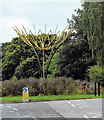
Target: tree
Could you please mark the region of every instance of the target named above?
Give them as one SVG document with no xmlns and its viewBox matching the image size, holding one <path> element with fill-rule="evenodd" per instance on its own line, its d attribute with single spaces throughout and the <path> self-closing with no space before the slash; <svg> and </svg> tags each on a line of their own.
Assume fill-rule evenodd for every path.
<svg viewBox="0 0 104 120">
<path fill-rule="evenodd" d="M 0 82 L 2 79 L 2 53 L 1 44 L 0 47 Z"/>
<path fill-rule="evenodd" d="M 98 64 L 102 66 L 104 66 L 104 26 L 103 28 L 104 20 L 104 13 L 103 15 L 104 7 L 104 2 L 86 2 L 82 5 L 83 7 L 82 23 L 83 31 L 84 34 L 83 35 L 87 37 L 90 48 L 92 51 L 92 56 L 97 58 Z"/>
<path fill-rule="evenodd" d="M 60 47 L 58 51 L 56 52 L 51 61 L 50 64 L 48 72 L 48 77 L 53 77 L 57 76 L 58 70 L 58 63 L 57 65 L 59 56 L 59 51 L 61 47 Z"/>
<path fill-rule="evenodd" d="M 24 76 L 19 75 L 22 74 L 18 71 L 20 68 L 23 69 L 25 68 L 22 68 L 20 66 L 24 67 L 23 63 L 24 64 L 25 63 L 28 68 L 26 71 L 26 69 L 24 70 L 24 74 L 26 74 L 28 70 L 29 71 L 32 71 L 32 74 L 28 73 L 28 74 L 27 78 L 29 76 L 33 75 L 31 76 L 36 77 L 37 77 L 37 69 L 38 67 L 36 59 L 35 61 L 36 57 L 34 58 L 33 56 L 35 55 L 32 49 L 27 45 L 18 37 L 19 38 L 15 37 L 17 38 L 13 38 L 11 42 L 5 43 L 2 44 L 2 80 L 6 80 L 6 79 L 8 80 L 12 78 L 12 76 L 17 75 L 15 76 L 19 79 L 21 77 L 23 78 Z M 35 66 L 34 69 L 33 71 L 32 69 L 32 65 L 31 63 L 30 65 L 31 61 L 33 61 Z M 39 70 L 38 72 L 38 78 L 40 75 Z M 40 56 L 41 56 L 40 52 L 39 55 Z"/>
<path fill-rule="evenodd" d="M 78 41 L 74 41 L 76 42 L 71 44 L 66 44 L 61 50 L 59 54 L 58 65 L 58 74 L 61 76 L 73 77 L 75 79 L 82 79 L 80 80 L 88 79 L 88 75 L 87 71 L 88 67 L 93 65 L 96 64 L 96 61 L 92 60 L 91 53 L 90 49 L 89 51 L 89 46 L 87 42 L 87 40 L 82 40 Z"/>
<path fill-rule="evenodd" d="M 87 70 L 89 67 L 90 66 L 96 65 L 96 58 L 92 59 L 92 57 L 91 50 L 89 50 L 89 46 L 88 42 L 87 35 L 83 35 L 84 33 L 82 21 L 83 15 L 83 8 L 82 10 L 78 9 L 79 10 L 75 10 L 77 14 L 78 15 L 72 15 L 72 19 L 71 20 L 67 19 L 67 21 L 69 24 L 69 29 L 71 25 L 72 26 L 76 26 L 73 28 L 75 28 L 73 32 L 68 39 L 71 41 L 71 44 L 67 42 L 69 41 L 67 40 L 65 45 L 64 46 L 61 50 L 60 53 L 58 65 L 58 72 L 59 72 L 58 74 L 62 76 L 72 77 L 76 79 L 89 79 L 88 73 Z"/>
<path fill-rule="evenodd" d="M 43 70 L 43 76 L 41 77 L 45 78 L 43 77 L 47 78 L 47 75 L 49 67 L 51 60 L 52 59 L 54 55 L 57 50 L 62 44 L 69 36 L 70 35 L 72 30 L 73 30 L 73 27 L 69 30 L 67 34 L 66 35 L 65 30 L 67 29 L 67 25 L 66 27 L 62 32 L 60 36 L 58 38 L 58 35 L 59 31 L 56 35 L 56 33 L 54 34 L 53 35 L 51 30 L 48 34 L 43 34 L 40 29 L 37 36 L 36 33 L 34 36 L 32 32 L 30 29 L 29 34 L 27 32 L 24 26 L 23 25 L 23 30 L 19 30 L 17 27 L 13 28 L 22 40 L 33 49 L 36 55 L 40 69 L 41 74 Z M 45 60 L 45 52 L 46 50 L 50 50 L 50 54 L 49 54 L 47 63 L 46 72 L 45 71 L 45 64 L 44 66 Z M 42 51 L 43 59 L 43 64 L 41 67 L 41 63 L 38 55 L 37 50 L 41 50 Z M 56 28 L 57 30 L 57 27 Z"/>
<path fill-rule="evenodd" d="M 88 70 L 90 79 L 93 81 L 99 82 L 97 81 L 103 81 L 104 79 L 104 73 L 101 67 L 102 66 L 94 65 L 96 66 L 91 66 Z"/>
<path fill-rule="evenodd" d="M 2 45 L 2 52 L 3 50 L 2 54 L 3 52 L 2 59 L 2 75 L 3 81 L 5 79 L 9 79 L 11 77 L 12 77 L 13 73 L 14 75 L 15 66 L 16 68 L 19 63 L 19 58 L 20 58 L 18 53 L 20 48 L 19 45 L 15 45 L 14 43 L 10 44 L 11 43 L 7 43 Z"/>
<path fill-rule="evenodd" d="M 24 78 L 35 77 L 39 78 L 40 74 L 40 71 L 38 69 L 38 64 L 36 59 L 33 55 L 31 58 L 27 57 L 25 61 L 24 59 L 20 64 L 20 65 L 17 66 L 15 70 L 14 76 L 18 77 L 17 78 L 17 79 Z"/>
</svg>

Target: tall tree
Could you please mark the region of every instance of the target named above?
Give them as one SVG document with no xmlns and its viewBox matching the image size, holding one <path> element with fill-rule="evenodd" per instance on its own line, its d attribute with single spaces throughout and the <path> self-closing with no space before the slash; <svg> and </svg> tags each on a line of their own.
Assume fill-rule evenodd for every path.
<svg viewBox="0 0 104 120">
<path fill-rule="evenodd" d="M 69 24 L 69 28 L 74 25 L 75 26 L 75 30 L 74 31 L 70 36 L 68 39 L 71 39 L 71 44 L 67 42 L 60 52 L 59 60 L 58 65 L 59 75 L 63 76 L 63 75 L 68 77 L 72 77 L 76 79 L 82 79 L 89 78 L 88 75 L 88 74 L 87 70 L 89 66 L 92 66 L 96 64 L 96 58 L 92 59 L 92 57 L 91 50 L 89 50 L 89 46 L 88 42 L 87 35 L 83 35 L 84 33 L 82 21 L 83 15 L 83 8 L 82 10 L 78 9 L 79 10 L 75 10 L 77 14 L 78 15 L 72 15 L 72 19 L 71 20 L 67 19 L 67 21 Z"/>
<path fill-rule="evenodd" d="M 104 67 L 104 25 L 103 27 L 104 23 L 104 2 L 86 2 L 82 5 L 83 7 L 82 23 L 83 33 L 84 33 L 83 35 L 87 37 L 90 48 L 92 51 L 92 56 L 97 58 L 98 64 Z"/>
</svg>

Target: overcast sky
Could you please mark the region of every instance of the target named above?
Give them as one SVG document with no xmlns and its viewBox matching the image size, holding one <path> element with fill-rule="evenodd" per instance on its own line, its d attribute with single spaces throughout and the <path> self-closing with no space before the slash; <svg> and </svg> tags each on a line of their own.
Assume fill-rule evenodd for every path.
<svg viewBox="0 0 104 120">
<path fill-rule="evenodd" d="M 13 29 L 11 28 L 15 26 L 15 25 L 20 28 L 23 24 L 25 26 L 27 31 L 31 30 L 29 29 L 33 30 L 33 24 L 36 26 L 37 34 L 39 29 L 41 29 L 43 33 L 44 32 L 45 26 L 46 23 L 46 33 L 47 31 L 47 34 L 50 29 L 54 32 L 57 25 L 58 23 L 58 30 L 62 31 L 65 27 L 67 24 L 67 18 L 70 18 L 70 20 L 73 13 L 74 15 L 74 9 L 82 8 L 81 7 L 81 1 L 79 0 L 1 0 L 0 3 L 0 43 L 9 42 L 14 38 L 18 36 L 17 35 Z"/>
</svg>

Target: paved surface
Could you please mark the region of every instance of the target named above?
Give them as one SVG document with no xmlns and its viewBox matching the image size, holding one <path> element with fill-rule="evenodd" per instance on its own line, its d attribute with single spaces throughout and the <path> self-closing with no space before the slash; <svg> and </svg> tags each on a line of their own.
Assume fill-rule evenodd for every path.
<svg viewBox="0 0 104 120">
<path fill-rule="evenodd" d="M 7 120 L 16 120 L 15 119 L 15 118 L 19 118 L 17 119 L 20 120 L 20 118 L 24 118 L 24 120 L 40 120 L 42 117 L 42 120 L 47 120 L 45 119 L 54 120 L 54 119 L 61 120 L 66 120 L 70 118 L 70 120 L 74 120 L 76 118 L 80 120 L 82 119 L 86 119 L 93 118 L 95 120 L 95 118 L 99 118 L 97 119 L 100 120 L 101 117 L 102 119 L 102 100 L 104 101 L 104 99 L 86 99 L 88 100 L 69 100 L 57 101 L 39 102 L 20 103 L 4 104 L 0 104 L 0 113 L 3 113 L 0 115 L 3 119 L 1 120 L 6 120 L 6 119 L 3 118 L 11 118 Z M 30 119 L 25 119 L 27 118 L 32 118 Z"/>
</svg>

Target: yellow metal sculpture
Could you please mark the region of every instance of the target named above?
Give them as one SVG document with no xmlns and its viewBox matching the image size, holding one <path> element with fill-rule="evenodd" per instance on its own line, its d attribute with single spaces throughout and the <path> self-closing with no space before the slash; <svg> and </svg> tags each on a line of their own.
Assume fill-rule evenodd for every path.
<svg viewBox="0 0 104 120">
<path fill-rule="evenodd" d="M 50 30 L 48 34 L 42 33 L 40 29 L 38 32 L 38 35 L 36 35 L 36 30 L 34 25 L 35 35 L 34 35 L 30 29 L 29 34 L 27 32 L 24 26 L 22 26 L 23 28 L 23 30 L 19 29 L 15 26 L 14 28 L 13 28 L 21 39 L 22 40 L 28 45 L 33 48 L 33 49 L 35 53 L 39 64 L 40 69 L 41 73 L 43 70 L 43 74 L 42 76 L 43 78 L 47 78 L 47 74 L 50 63 L 53 56 L 57 50 L 62 44 L 69 36 L 71 33 L 73 29 L 73 26 L 66 34 L 65 30 L 66 30 L 68 26 L 67 25 L 63 31 L 62 32 L 60 36 L 60 31 L 59 31 L 56 33 L 58 25 L 57 27 L 56 25 L 56 29 L 54 35 L 51 30 Z M 46 70 L 46 74 L 45 71 L 45 67 L 44 63 L 45 61 L 45 52 L 46 50 L 50 50 L 50 55 L 48 56 L 48 60 Z M 43 64 L 41 68 L 41 63 L 39 59 L 39 57 L 37 53 L 37 50 L 41 50 L 43 55 Z"/>
</svg>

